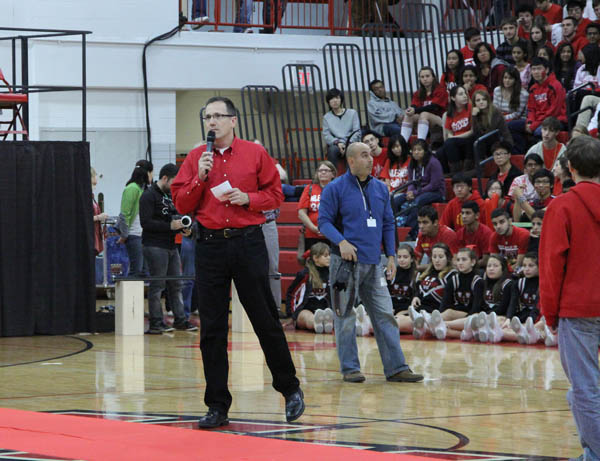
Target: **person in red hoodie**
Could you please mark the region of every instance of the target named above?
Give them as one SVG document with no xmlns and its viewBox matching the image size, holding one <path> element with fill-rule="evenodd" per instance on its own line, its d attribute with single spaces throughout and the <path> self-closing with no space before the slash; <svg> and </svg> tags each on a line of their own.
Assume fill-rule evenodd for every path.
<svg viewBox="0 0 600 461">
<path fill-rule="evenodd" d="M 585 38 L 586 27 L 592 22 L 590 19 L 583 17 L 583 12 L 586 5 L 586 1 L 574 0 L 569 0 L 567 3 L 567 15 L 574 18 L 576 22 L 576 36 L 579 38 Z"/>
<path fill-rule="evenodd" d="M 462 172 L 458 172 L 452 178 L 452 186 L 455 197 L 449 202 L 444 211 L 440 220 L 440 225 L 445 226 L 457 231 L 463 227 L 463 224 L 461 212 L 463 203 L 470 201 L 476 202 L 480 209 L 484 209 L 484 202 L 478 191 L 472 191 L 472 181 L 471 177 Z M 485 216 L 480 215 L 479 220 L 481 223 L 485 223 Z"/>
<path fill-rule="evenodd" d="M 549 24 L 557 24 L 561 22 L 563 17 L 563 11 L 560 5 L 553 3 L 549 0 L 536 0 L 536 8 L 534 11 L 534 16 L 544 16 Z"/>
<path fill-rule="evenodd" d="M 554 329 L 558 326 L 559 352 L 564 371 L 571 384 L 567 396 L 584 451 L 583 459 L 600 459 L 600 371 L 598 363 L 598 349 L 600 345 L 600 294 L 594 274 L 600 273 L 600 217 L 600 141 L 587 136 L 579 136 L 570 143 L 566 153 L 570 170 L 577 185 L 571 188 L 569 192 L 558 197 L 549 206 L 544 218 L 539 250 L 540 262 L 540 296 L 542 312 L 549 327 Z"/>
<path fill-rule="evenodd" d="M 531 64 L 531 73 L 535 82 L 531 88 L 527 105 L 527 119 L 513 120 L 507 124 L 513 137 L 515 153 L 522 154 L 526 151 L 526 142 L 524 138 L 526 134 L 541 138 L 542 122 L 549 117 L 556 117 L 561 123 L 561 127 L 566 130 L 566 92 L 550 70 L 550 64 L 545 58 L 535 57 Z"/>
</svg>

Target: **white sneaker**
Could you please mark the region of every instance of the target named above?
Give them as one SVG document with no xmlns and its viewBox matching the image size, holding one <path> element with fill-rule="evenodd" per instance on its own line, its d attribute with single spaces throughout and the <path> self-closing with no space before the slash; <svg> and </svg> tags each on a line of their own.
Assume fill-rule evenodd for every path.
<svg viewBox="0 0 600 461">
<path fill-rule="evenodd" d="M 356 309 L 356 316 L 358 321 L 362 323 L 363 323 L 366 316 L 366 311 L 363 304 L 360 304 Z"/>
<path fill-rule="evenodd" d="M 488 315 L 488 321 L 490 333 L 489 341 L 493 343 L 497 343 L 501 341 L 503 337 L 503 332 L 501 327 L 499 324 L 496 313 L 494 311 Z"/>
<path fill-rule="evenodd" d="M 442 317 L 440 312 L 436 309 L 431 314 L 430 321 L 428 322 L 430 327 L 434 329 L 442 323 L 443 323 Z"/>
<path fill-rule="evenodd" d="M 544 342 L 547 347 L 550 347 L 557 346 L 558 342 L 557 341 L 557 336 L 554 334 L 552 332 L 548 326 L 548 325 L 544 324 L 544 329 L 546 337 Z"/>
<path fill-rule="evenodd" d="M 419 329 L 423 329 L 424 327 L 425 320 L 423 315 L 418 313 L 414 308 L 413 306 L 409 306 L 409 318 L 410 316 L 412 323 L 413 321 L 413 327 Z"/>
<path fill-rule="evenodd" d="M 511 320 L 510 324 L 511 328 L 515 333 L 519 334 L 520 331 L 524 328 L 519 318 L 515 316 L 511 319 Z"/>
<path fill-rule="evenodd" d="M 424 310 L 420 310 L 420 315 L 424 318 L 423 328 L 427 333 L 427 331 L 433 334 L 433 329 L 431 325 L 432 320 L 431 319 L 431 314 Z"/>
<path fill-rule="evenodd" d="M 323 324 L 325 333 L 330 333 L 334 330 L 333 329 L 334 314 L 331 308 L 328 308 L 324 310 L 325 318 Z"/>
<path fill-rule="evenodd" d="M 488 342 L 489 339 L 491 335 L 490 334 L 489 328 L 485 327 L 480 329 L 479 329 L 477 333 L 477 338 L 480 342 L 484 343 Z"/>
<path fill-rule="evenodd" d="M 321 309 L 317 309 L 315 312 L 314 317 L 314 325 L 315 333 L 319 333 L 320 334 L 324 332 L 324 321 L 326 316 L 325 311 Z"/>
<path fill-rule="evenodd" d="M 465 322 L 463 330 L 461 333 L 460 338 L 462 341 L 469 341 L 473 339 L 474 335 L 474 333 L 471 325 L 474 317 L 474 315 L 470 315 L 465 321 Z"/>
<path fill-rule="evenodd" d="M 438 340 L 442 340 L 446 338 L 447 331 L 447 327 L 445 323 L 445 322 L 442 321 L 435 329 L 434 331 L 435 335 Z"/>
<path fill-rule="evenodd" d="M 487 315 L 483 312 L 479 312 L 481 313 L 476 314 L 474 319 L 472 323 L 473 328 L 478 330 L 481 329 L 488 327 L 488 320 Z"/>
<path fill-rule="evenodd" d="M 528 340 L 528 344 L 536 344 L 539 340 L 539 334 L 536 329 L 532 318 L 528 317 L 525 324 L 525 328 L 529 337 Z"/>
<path fill-rule="evenodd" d="M 425 337 L 426 331 L 423 327 L 422 329 L 413 328 L 413 332 L 412 333 L 414 338 L 417 339 L 421 339 Z"/>
</svg>

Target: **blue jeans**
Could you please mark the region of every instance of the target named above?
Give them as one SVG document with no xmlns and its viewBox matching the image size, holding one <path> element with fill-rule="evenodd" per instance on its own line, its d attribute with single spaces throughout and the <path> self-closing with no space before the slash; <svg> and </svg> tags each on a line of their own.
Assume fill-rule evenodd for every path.
<svg viewBox="0 0 600 461">
<path fill-rule="evenodd" d="M 421 207 L 432 203 L 445 201 L 443 195 L 438 192 L 424 192 L 417 196 L 414 200 L 415 207 L 411 208 L 407 215 L 405 225 L 407 227 L 411 227 L 410 236 L 414 238 L 417 235 L 418 229 L 417 217 L 418 211 Z M 406 194 L 399 194 L 394 197 L 393 210 L 400 210 L 400 208 L 406 201 Z"/>
<path fill-rule="evenodd" d="M 508 127 L 513 138 L 514 144 L 514 153 L 521 155 L 526 154 L 527 146 L 525 138 L 526 130 L 525 132 L 526 122 L 525 118 L 508 122 Z M 537 138 L 541 138 L 541 129 L 542 131 L 541 125 L 533 131 L 533 135 Z"/>
<path fill-rule="evenodd" d="M 182 274 L 188 276 L 195 276 L 195 237 L 189 237 L 182 236 L 181 251 L 180 255 L 182 268 Z M 182 283 L 182 295 L 185 315 L 188 320 L 191 312 L 192 298 L 193 291 L 195 287 L 195 280 L 184 280 Z"/>
<path fill-rule="evenodd" d="M 394 121 L 395 122 L 388 123 L 383 126 L 383 132 L 386 137 L 391 137 L 395 135 L 400 135 L 401 133 L 401 127 L 398 123 Z"/>
<path fill-rule="evenodd" d="M 125 244 L 129 259 L 130 262 L 128 276 L 144 276 L 144 269 L 143 271 L 144 264 L 144 260 L 142 244 L 142 237 L 134 235 L 129 235 L 125 242 Z"/>
<path fill-rule="evenodd" d="M 167 294 L 175 319 L 175 323 L 183 323 L 186 319 L 184 311 L 181 290 L 181 280 L 152 280 L 149 285 L 148 294 L 148 304 L 150 325 L 151 327 L 160 325 L 163 320 L 163 315 L 161 301 L 161 294 L 167 284 L 168 286 Z M 177 276 L 181 275 L 181 262 L 177 249 L 168 250 L 161 247 L 143 246 L 144 257 L 147 262 L 149 271 L 151 276 L 163 276 L 170 275 Z"/>
<path fill-rule="evenodd" d="M 372 322 L 375 338 L 382 361 L 385 376 L 389 377 L 408 368 L 400 343 L 399 330 L 393 312 L 393 308 L 382 265 L 356 263 L 353 275 L 358 294 Z M 360 370 L 360 363 L 358 357 L 355 328 L 356 316 L 353 309 L 347 309 L 343 316 L 334 315 L 336 345 L 342 375 Z M 331 254 L 330 278 L 334 275 L 342 261 L 341 257 Z M 332 302 L 336 298 L 332 293 Z"/>
<path fill-rule="evenodd" d="M 253 0 L 236 0 L 236 14 L 234 22 L 237 24 L 251 24 L 253 7 Z M 235 25 L 232 31 L 237 33 L 245 31 L 248 28 L 245 26 Z"/>
<path fill-rule="evenodd" d="M 584 452 L 584 459 L 593 461 L 600 460 L 600 372 L 598 360 L 598 349 L 600 345 L 600 317 L 593 317 L 589 318 L 560 318 L 558 332 L 559 349 L 562 366 L 572 386 L 567 393 L 567 397 L 576 425 Z"/>
</svg>

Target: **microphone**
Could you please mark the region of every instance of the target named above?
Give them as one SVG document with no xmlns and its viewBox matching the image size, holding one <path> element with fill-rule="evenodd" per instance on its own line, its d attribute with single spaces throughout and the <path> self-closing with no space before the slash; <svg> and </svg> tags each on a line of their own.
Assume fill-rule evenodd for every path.
<svg viewBox="0 0 600 461">
<path fill-rule="evenodd" d="M 213 130 L 209 130 L 207 134 L 207 143 L 206 152 L 210 152 L 212 154 L 213 150 L 213 146 L 215 139 L 215 133 Z M 205 178 L 205 182 L 208 178 L 209 169 L 208 171 L 208 169 L 205 170 L 206 177 Z"/>
</svg>

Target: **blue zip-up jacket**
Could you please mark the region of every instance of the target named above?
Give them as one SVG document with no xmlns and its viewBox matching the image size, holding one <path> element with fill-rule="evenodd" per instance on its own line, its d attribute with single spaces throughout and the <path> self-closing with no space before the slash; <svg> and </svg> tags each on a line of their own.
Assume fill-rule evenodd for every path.
<svg viewBox="0 0 600 461">
<path fill-rule="evenodd" d="M 366 264 L 379 264 L 381 259 L 381 245 L 383 241 L 386 256 L 395 256 L 395 224 L 387 187 L 382 181 L 371 178 L 364 190 L 367 203 L 365 207 L 358 180 L 349 170 L 346 174 L 337 178 L 322 190 L 319 208 L 318 225 L 319 229 L 333 244 L 337 245 L 345 239 L 357 248 L 358 262 Z M 367 222 L 369 215 L 369 205 L 371 209 L 371 215 L 376 221 L 376 227 L 368 227 Z"/>
</svg>

